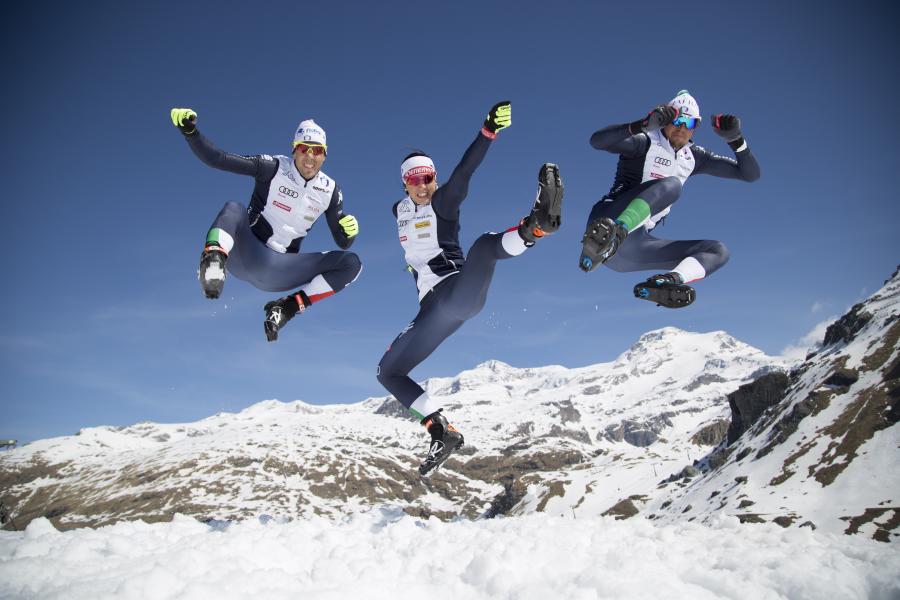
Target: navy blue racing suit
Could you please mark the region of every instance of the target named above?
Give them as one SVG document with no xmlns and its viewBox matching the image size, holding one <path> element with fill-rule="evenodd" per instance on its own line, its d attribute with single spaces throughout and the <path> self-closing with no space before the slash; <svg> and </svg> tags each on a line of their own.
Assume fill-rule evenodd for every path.
<svg viewBox="0 0 900 600">
<path fill-rule="evenodd" d="M 513 257 L 523 252 L 526 247 L 515 226 L 503 233 L 484 233 L 476 240 L 466 256 L 459 246 L 459 209 L 468 192 L 469 181 L 486 154 L 491 140 L 479 133 L 446 183 L 438 188 L 428 205 L 418 205 L 408 197 L 393 205 L 393 213 L 398 223 L 398 234 L 419 292 L 420 307 L 417 315 L 394 340 L 380 361 L 377 376 L 380 383 L 408 409 L 421 419 L 437 409 L 424 391 L 408 374 L 464 323 L 479 313 L 484 305 L 497 261 Z"/>
<path fill-rule="evenodd" d="M 717 155 L 691 142 L 676 151 L 660 131 L 631 135 L 628 124 L 611 126 L 593 133 L 590 142 L 593 148 L 620 154 L 614 183 L 608 194 L 595 204 L 588 219 L 588 223 L 605 216 L 615 220 L 637 196 L 641 198 L 650 206 L 650 219 L 630 232 L 617 251 L 605 264 L 614 271 L 627 272 L 643 270 L 673 270 L 691 256 L 700 265 L 689 270 L 688 281 L 707 276 L 725 264 L 730 256 L 723 242 L 711 240 L 695 240 L 673 241 L 657 238 L 649 233 L 669 212 L 672 204 L 680 197 L 683 185 L 689 176 L 703 174 L 751 182 L 757 180 L 761 174 L 758 163 L 748 148 L 739 148 L 734 159 Z"/>
<path fill-rule="evenodd" d="M 225 266 L 230 273 L 264 291 L 277 292 L 292 290 L 309 283 L 320 275 L 324 281 L 317 281 L 308 295 L 312 300 L 339 292 L 357 277 L 362 265 L 356 254 L 344 251 L 354 242 L 344 234 L 338 221 L 344 216 L 341 191 L 335 182 L 321 171 L 310 180 L 303 179 L 291 157 L 262 155 L 246 156 L 231 154 L 218 149 L 198 131 L 185 137 L 194 154 L 207 165 L 234 173 L 251 176 L 256 180 L 248 208 L 234 201 L 226 203 L 213 222 L 210 233 L 229 255 Z M 343 251 L 300 253 L 300 246 L 307 232 L 323 212 L 335 242 Z"/>
</svg>

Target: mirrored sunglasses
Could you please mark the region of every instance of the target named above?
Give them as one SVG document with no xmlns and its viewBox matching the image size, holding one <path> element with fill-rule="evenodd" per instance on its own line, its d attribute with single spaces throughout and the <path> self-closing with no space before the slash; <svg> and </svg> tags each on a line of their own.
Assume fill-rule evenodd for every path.
<svg viewBox="0 0 900 600">
<path fill-rule="evenodd" d="M 327 147 L 322 145 L 314 144 L 309 144 L 301 142 L 294 145 L 294 150 L 304 154 L 311 151 L 314 156 L 325 155 Z"/>
<path fill-rule="evenodd" d="M 693 130 L 699 125 L 701 121 L 701 117 L 691 117 L 684 115 L 679 115 L 673 120 L 672 124 L 677 127 L 684 126 L 689 130 Z"/>
<path fill-rule="evenodd" d="M 407 185 L 416 186 L 423 184 L 427 185 L 431 183 L 435 180 L 435 173 L 425 173 L 427 174 L 415 175 L 411 175 L 406 177 L 405 181 Z"/>
</svg>

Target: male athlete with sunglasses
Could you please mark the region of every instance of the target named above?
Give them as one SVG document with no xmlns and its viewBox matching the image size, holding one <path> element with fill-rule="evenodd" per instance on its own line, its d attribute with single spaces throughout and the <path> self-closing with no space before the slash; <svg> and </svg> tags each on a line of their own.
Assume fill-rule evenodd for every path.
<svg viewBox="0 0 900 600">
<path fill-rule="evenodd" d="M 460 207 L 467 194 L 470 180 L 499 131 L 511 125 L 511 104 L 502 102 L 492 107 L 479 133 L 446 183 L 438 188 L 434 163 L 424 152 L 415 152 L 406 157 L 401 164 L 401 177 L 407 196 L 392 207 L 397 223 L 399 240 L 405 253 L 405 259 L 418 289 L 420 308 L 414 320 L 398 335 L 379 362 L 378 379 L 425 427 L 431 438 L 428 455 L 418 470 L 424 475 L 438 467 L 463 443 L 463 436 L 449 424 L 436 400 L 430 397 L 408 374 L 466 321 L 480 312 L 484 305 L 497 261 L 520 255 L 542 237 L 559 230 L 563 189 L 557 166 L 549 163 L 540 168 L 538 195 L 529 214 L 516 225 L 502 233 L 485 233 L 476 240 L 466 256 L 458 243 Z"/>
<path fill-rule="evenodd" d="M 615 271 L 666 270 L 636 285 L 634 289 L 635 296 L 671 308 L 685 307 L 695 300 L 695 290 L 686 284 L 708 276 L 727 262 L 729 252 L 722 242 L 710 240 L 671 241 L 658 238 L 649 233 L 669 212 L 672 204 L 679 198 L 683 185 L 689 176 L 703 173 L 715 176 L 752 182 L 760 177 L 760 169 L 740 130 L 740 119 L 733 115 L 721 114 L 712 116 L 713 131 L 724 139 L 735 153 L 736 160 L 715 154 L 689 141 L 701 120 L 698 102 L 684 89 L 666 105 L 657 106 L 645 118 L 628 124 L 614 125 L 598 131 L 592 135 L 590 142 L 593 147 L 620 155 L 614 183 L 609 193 L 594 206 L 589 217 L 579 267 L 587 273 L 603 263 Z"/>
<path fill-rule="evenodd" d="M 196 129 L 197 114 L 191 109 L 173 107 L 171 114 L 172 122 L 184 135 L 191 149 L 200 160 L 212 167 L 254 177 L 255 185 L 248 208 L 236 202 L 227 202 L 214 221 L 207 235 L 198 274 L 202 290 L 207 298 L 215 299 L 220 296 L 225 280 L 225 270 L 264 291 L 273 292 L 296 291 L 265 305 L 264 331 L 269 342 L 277 340 L 279 331 L 292 318 L 313 304 L 338 292 L 355 280 L 362 267 L 356 254 L 347 252 L 359 230 L 355 217 L 343 213 L 342 194 L 336 182 L 321 171 L 327 152 L 325 131 L 311 119 L 300 123 L 294 136 L 293 157 L 264 155 L 244 156 L 222 152 Z M 342 251 L 300 253 L 300 245 L 314 223 L 324 213 L 333 237 Z"/>
</svg>

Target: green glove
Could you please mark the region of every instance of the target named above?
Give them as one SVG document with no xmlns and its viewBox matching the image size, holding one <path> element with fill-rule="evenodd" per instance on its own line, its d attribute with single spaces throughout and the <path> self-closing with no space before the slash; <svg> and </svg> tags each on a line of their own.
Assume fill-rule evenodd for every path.
<svg viewBox="0 0 900 600">
<path fill-rule="evenodd" d="M 338 221 L 345 235 L 349 238 L 356 236 L 359 232 L 359 226 L 356 218 L 352 215 L 346 215 Z"/>
<path fill-rule="evenodd" d="M 494 135 L 499 131 L 511 125 L 511 103 L 508 101 L 502 101 L 493 106 L 490 110 L 484 122 L 484 129 Z"/>
<path fill-rule="evenodd" d="M 196 130 L 196 126 L 197 116 L 196 112 L 189 108 L 171 108 L 171 118 L 174 125 L 185 135 L 192 135 Z"/>
</svg>

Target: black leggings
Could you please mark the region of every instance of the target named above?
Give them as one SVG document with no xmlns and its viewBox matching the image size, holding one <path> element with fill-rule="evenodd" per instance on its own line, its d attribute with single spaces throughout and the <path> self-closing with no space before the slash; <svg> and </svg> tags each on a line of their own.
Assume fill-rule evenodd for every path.
<svg viewBox="0 0 900 600">
<path fill-rule="evenodd" d="M 224 205 L 211 227 L 223 229 L 234 238 L 234 245 L 228 256 L 226 267 L 234 276 L 251 284 L 262 291 L 279 292 L 294 290 L 321 274 L 335 293 L 340 291 L 355 279 L 361 270 L 361 262 L 355 253 L 343 251 L 304 253 L 281 253 L 274 251 L 257 238 L 250 228 L 246 207 L 236 202 L 229 202 Z"/>
<path fill-rule="evenodd" d="M 694 257 L 704 269 L 707 276 L 722 267 L 729 260 L 729 251 L 722 242 L 713 240 L 693 240 L 671 241 L 658 238 L 650 234 L 644 226 L 628 234 L 616 254 L 604 264 L 617 272 L 629 272 L 645 270 L 671 270 L 687 257 Z M 669 177 L 643 183 L 610 199 L 604 199 L 594 205 L 588 223 L 598 218 L 608 217 L 614 220 L 621 214 L 632 200 L 639 196 L 649 204 L 653 216 L 674 203 L 680 196 L 682 184 L 676 177 Z"/>
<path fill-rule="evenodd" d="M 503 233 L 485 233 L 473 244 L 459 273 L 440 282 L 422 299 L 419 311 L 415 318 L 397 337 L 391 344 L 378 365 L 378 381 L 408 409 L 425 391 L 407 375 L 466 321 L 479 313 L 484 305 L 497 261 L 514 256 L 503 250 L 502 241 Z"/>
</svg>

